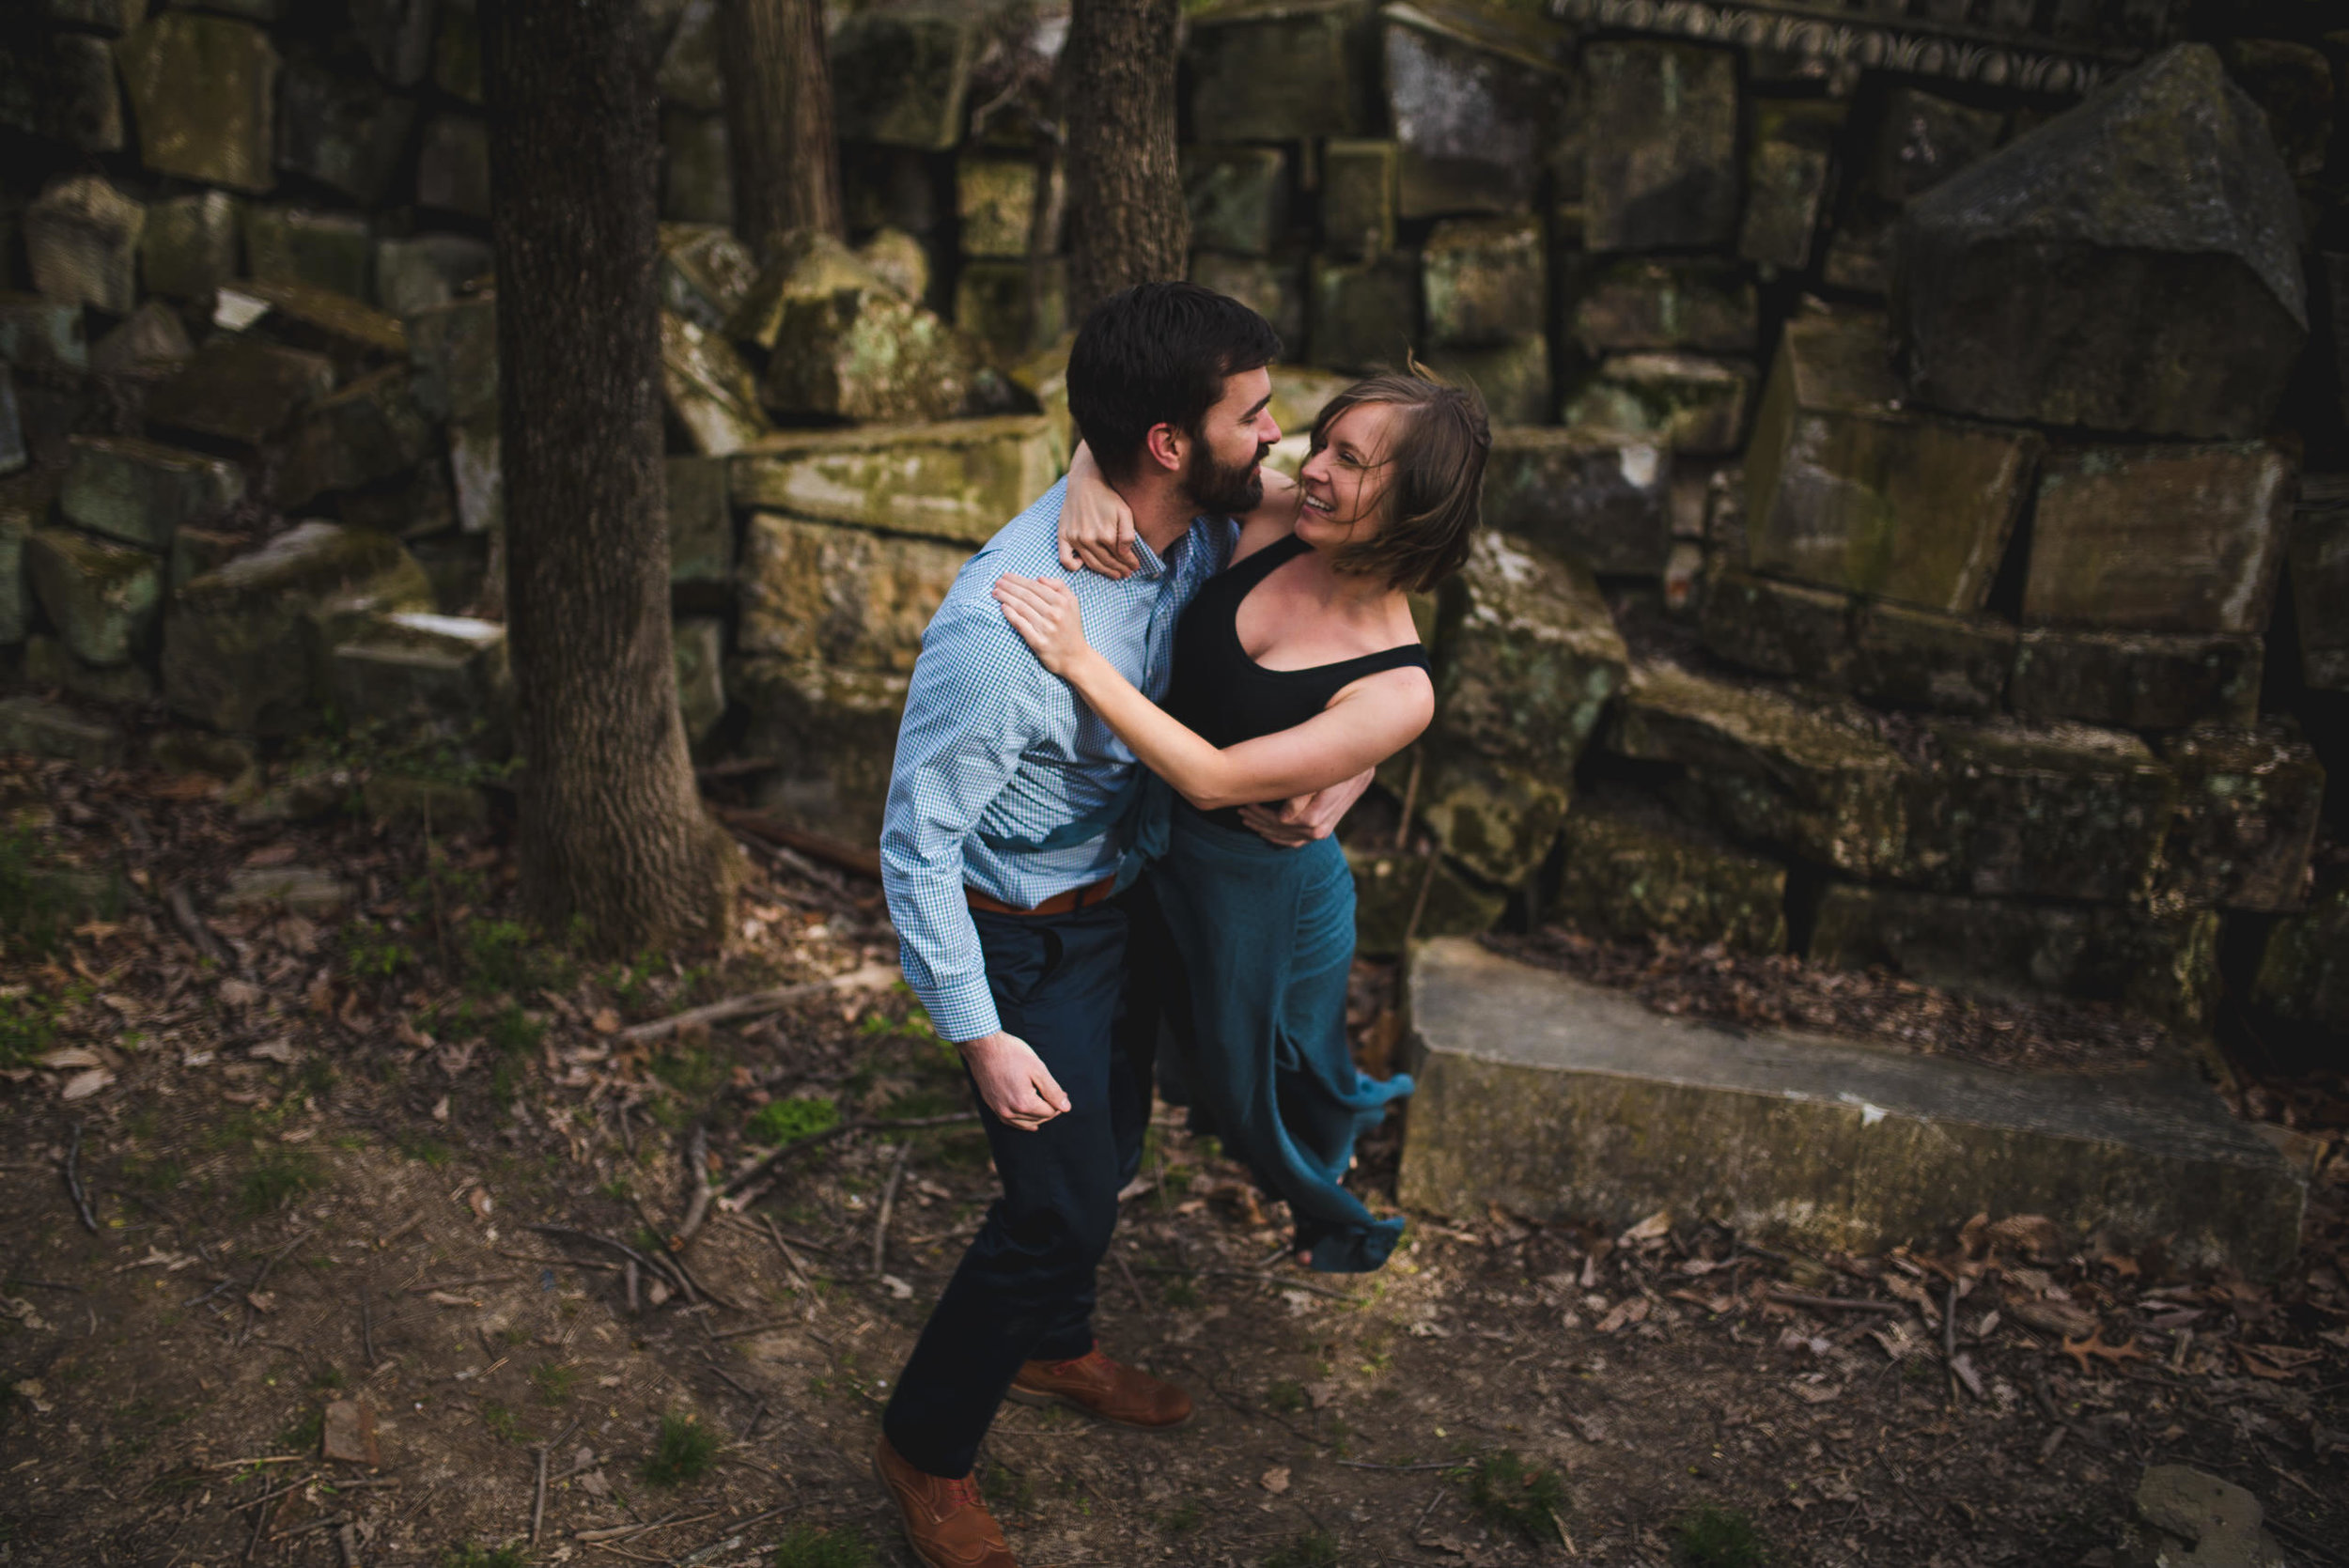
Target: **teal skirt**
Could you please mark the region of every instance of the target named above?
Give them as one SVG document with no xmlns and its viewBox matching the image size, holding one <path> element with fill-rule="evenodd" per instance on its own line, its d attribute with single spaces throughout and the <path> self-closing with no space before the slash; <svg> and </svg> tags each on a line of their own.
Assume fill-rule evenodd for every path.
<svg viewBox="0 0 2349 1568">
<path fill-rule="evenodd" d="M 1320 1272 L 1365 1272 L 1383 1265 L 1404 1227 L 1401 1219 L 1377 1219 L 1343 1185 L 1358 1139 L 1382 1122 L 1388 1103 L 1412 1091 L 1408 1075 L 1377 1081 L 1356 1069 L 1347 1045 L 1346 1015 L 1355 927 L 1355 893 L 1349 867 L 1334 838 L 1296 848 L 1277 848 L 1251 831 L 1229 830 L 1180 801 L 1174 805 L 1166 852 L 1149 877 L 1184 970 L 1190 1017 L 1174 1033 L 1174 1063 L 1196 1129 L 1211 1133 L 1250 1167 L 1261 1186 L 1288 1203 L 1297 1226 L 1297 1246 Z"/>
</svg>

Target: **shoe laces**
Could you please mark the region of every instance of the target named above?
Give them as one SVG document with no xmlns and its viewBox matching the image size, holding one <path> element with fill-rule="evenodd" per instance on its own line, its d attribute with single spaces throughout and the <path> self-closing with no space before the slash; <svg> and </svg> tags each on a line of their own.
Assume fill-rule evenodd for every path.
<svg viewBox="0 0 2349 1568">
<path fill-rule="evenodd" d="M 943 1484 L 946 1500 L 958 1507 L 972 1508 L 983 1508 L 984 1504 L 974 1474 L 968 1474 L 960 1478 L 944 1480 Z"/>
</svg>

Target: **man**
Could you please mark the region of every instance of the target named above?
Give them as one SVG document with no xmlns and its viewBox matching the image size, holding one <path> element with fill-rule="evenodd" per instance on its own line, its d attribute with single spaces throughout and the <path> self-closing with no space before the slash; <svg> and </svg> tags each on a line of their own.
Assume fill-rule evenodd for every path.
<svg viewBox="0 0 2349 1568">
<path fill-rule="evenodd" d="M 1125 1004 L 1130 884 L 1139 871 L 1155 798 L 1130 753 L 1033 658 L 988 593 L 998 576 L 1053 572 L 1065 480 L 1001 531 L 963 568 L 926 633 L 901 726 L 881 841 L 882 876 L 908 979 L 939 1032 L 961 1050 L 1003 1188 L 933 1312 L 885 1411 L 875 1467 L 898 1505 L 915 1555 L 934 1568 L 1011 1568 L 1014 1560 L 970 1479 L 977 1449 L 1003 1396 L 1064 1404 L 1130 1427 L 1164 1430 L 1188 1419 L 1191 1403 L 1182 1389 L 1105 1358 L 1093 1342 L 1094 1275 L 1115 1225 L 1118 1191 L 1137 1170 L 1149 1110 L 1154 1012 Z M 1281 435 L 1268 410 L 1278 337 L 1246 306 L 1191 285 L 1161 283 L 1129 288 L 1095 308 L 1075 341 L 1066 376 L 1071 415 L 1095 460 L 1135 516 L 1137 569 L 1121 581 L 1088 573 L 1074 580 L 1091 643 L 1148 695 L 1166 691 L 1177 620 L 1200 585 L 1229 560 L 1238 515 L 1261 499 L 1260 461 Z M 1365 780 L 1294 803 L 1267 835 L 1291 842 L 1327 832 Z"/>
</svg>

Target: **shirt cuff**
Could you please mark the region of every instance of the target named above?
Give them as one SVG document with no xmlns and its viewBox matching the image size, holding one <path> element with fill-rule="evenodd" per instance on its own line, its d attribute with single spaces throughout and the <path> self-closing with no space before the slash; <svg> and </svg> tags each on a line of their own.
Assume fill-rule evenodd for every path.
<svg viewBox="0 0 2349 1568">
<path fill-rule="evenodd" d="M 953 1044 L 966 1044 L 1001 1031 L 1001 1021 L 991 993 L 984 979 L 950 986 L 934 996 L 922 999 L 938 1035 Z"/>
</svg>

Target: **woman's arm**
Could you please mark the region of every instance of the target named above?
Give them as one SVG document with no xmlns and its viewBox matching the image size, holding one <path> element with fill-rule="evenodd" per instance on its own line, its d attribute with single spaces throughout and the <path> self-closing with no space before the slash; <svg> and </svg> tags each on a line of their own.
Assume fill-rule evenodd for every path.
<svg viewBox="0 0 2349 1568">
<path fill-rule="evenodd" d="M 994 593 L 1007 618 L 1050 671 L 1064 677 L 1138 757 L 1194 805 L 1208 810 L 1303 795 L 1352 778 L 1409 744 L 1433 718 L 1433 689 L 1423 672 L 1409 669 L 1382 673 L 1355 683 L 1312 721 L 1220 751 L 1151 702 L 1085 642 L 1076 596 L 1065 583 L 1007 575 L 997 581 Z"/>
<path fill-rule="evenodd" d="M 1086 444 L 1081 442 L 1072 455 L 1058 528 L 1060 559 L 1064 567 L 1071 571 L 1089 569 L 1112 581 L 1122 581 L 1139 569 L 1139 558 L 1134 547 L 1135 526 L 1130 508 L 1104 478 Z"/>
</svg>

